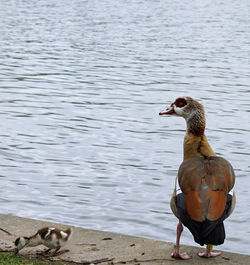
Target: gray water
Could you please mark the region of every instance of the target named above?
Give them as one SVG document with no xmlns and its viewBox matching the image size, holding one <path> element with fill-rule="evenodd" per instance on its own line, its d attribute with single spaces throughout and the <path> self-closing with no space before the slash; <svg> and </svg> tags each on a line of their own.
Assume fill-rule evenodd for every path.
<svg viewBox="0 0 250 265">
<path fill-rule="evenodd" d="M 0 195 L 1 213 L 58 222 L 87 228 L 104 230 L 174 242 L 177 220 L 171 212 L 169 204 L 177 171 L 182 159 L 182 145 L 185 132 L 185 123 L 183 119 L 175 117 L 160 118 L 157 114 L 179 96 L 188 95 L 200 100 L 205 106 L 207 114 L 207 127 L 206 134 L 213 149 L 233 164 L 237 178 L 235 188 L 237 195 L 237 206 L 232 216 L 225 221 L 227 240 L 219 249 L 249 254 L 250 228 L 250 194 L 249 189 L 250 173 L 249 158 L 250 142 L 249 137 L 250 85 L 250 2 L 228 0 L 214 1 L 198 0 L 194 1 L 120 0 L 85 1 L 79 0 L 2 1 L 0 5 L 0 175 L 1 182 Z M 186 228 L 181 239 L 183 244 L 196 245 Z"/>
</svg>

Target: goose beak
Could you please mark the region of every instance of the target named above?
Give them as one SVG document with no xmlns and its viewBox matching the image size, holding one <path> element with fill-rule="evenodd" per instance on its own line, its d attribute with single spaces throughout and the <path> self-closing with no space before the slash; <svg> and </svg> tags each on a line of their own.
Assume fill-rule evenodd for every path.
<svg viewBox="0 0 250 265">
<path fill-rule="evenodd" d="M 163 111 L 158 114 L 160 115 L 168 115 L 175 114 L 175 111 L 173 106 L 170 106 L 170 107 Z"/>
</svg>

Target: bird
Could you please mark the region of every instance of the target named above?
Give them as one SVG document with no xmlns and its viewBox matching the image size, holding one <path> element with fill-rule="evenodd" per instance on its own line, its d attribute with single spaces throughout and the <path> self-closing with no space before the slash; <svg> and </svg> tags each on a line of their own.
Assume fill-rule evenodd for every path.
<svg viewBox="0 0 250 265">
<path fill-rule="evenodd" d="M 44 252 L 48 254 L 50 250 L 55 249 L 54 253 L 52 253 L 53 255 L 62 247 L 69 241 L 72 235 L 72 228 L 69 228 L 65 230 L 63 230 L 53 227 L 46 227 L 39 229 L 35 234 L 29 237 L 23 236 L 17 238 L 14 243 L 15 245 L 15 249 L 14 253 L 16 254 L 22 249 L 25 247 L 34 247 L 42 244 L 49 248 Z"/>
<path fill-rule="evenodd" d="M 183 229 L 183 225 L 187 227 L 194 237 L 194 241 L 202 246 L 206 245 L 205 251 L 197 253 L 199 257 L 209 258 L 221 255 L 221 252 L 216 252 L 212 251 L 214 245 L 220 245 L 224 243 L 225 237 L 225 231 L 223 221 L 233 212 L 236 202 L 236 196 L 234 191 L 233 195 L 229 194 L 235 183 L 235 174 L 232 165 L 224 158 L 216 155 L 209 143 L 205 133 L 206 122 L 205 111 L 203 105 L 191 97 L 186 96 L 177 98 L 166 110 L 160 112 L 159 115 L 167 115 L 183 117 L 186 121 L 186 133 L 184 138 L 183 151 L 183 161 L 178 169 L 177 178 L 181 192 L 177 196 L 176 185 L 170 202 L 170 207 L 175 216 L 179 219 L 177 230 L 176 243 L 174 247 L 174 251 L 171 256 L 177 259 L 191 259 L 192 257 L 186 253 L 180 253 L 180 239 Z"/>
</svg>

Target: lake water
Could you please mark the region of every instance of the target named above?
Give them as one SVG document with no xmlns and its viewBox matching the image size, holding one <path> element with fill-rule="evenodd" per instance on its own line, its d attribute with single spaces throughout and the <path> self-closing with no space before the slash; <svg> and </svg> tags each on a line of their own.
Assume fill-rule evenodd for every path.
<svg viewBox="0 0 250 265">
<path fill-rule="evenodd" d="M 44 0 L 38 1 L 18 0 L 0 1 L 0 141 L 0 197 L 1 213 L 64 223 L 92 229 L 97 229 L 174 242 L 175 238 L 177 221 L 170 209 L 169 204 L 177 171 L 182 159 L 182 145 L 185 132 L 185 120 L 175 117 L 159 117 L 158 113 L 179 96 L 188 95 L 200 100 L 205 106 L 207 114 L 207 127 L 206 134 L 215 152 L 229 160 L 235 169 L 237 177 L 235 188 L 237 195 L 237 204 L 233 215 L 225 221 L 227 240 L 219 249 L 249 254 L 250 230 L 250 193 L 249 189 L 250 175 L 249 157 L 250 143 L 249 137 L 250 127 L 249 119 L 250 109 L 250 2 L 227 0 L 216 1 L 198 0 L 194 1 L 120 0 L 87 1 L 79 0 Z M 191 245 L 196 245 L 186 228 L 180 242 Z"/>
</svg>

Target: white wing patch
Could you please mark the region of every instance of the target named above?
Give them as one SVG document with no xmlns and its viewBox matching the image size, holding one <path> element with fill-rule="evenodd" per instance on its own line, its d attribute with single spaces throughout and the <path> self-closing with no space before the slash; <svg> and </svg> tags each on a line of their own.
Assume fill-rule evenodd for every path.
<svg viewBox="0 0 250 265">
<path fill-rule="evenodd" d="M 68 235 L 68 234 L 62 231 L 60 231 L 60 233 L 62 237 L 62 238 L 66 238 Z"/>
<path fill-rule="evenodd" d="M 48 239 L 51 234 L 52 231 L 56 229 L 52 227 L 53 228 L 48 228 L 48 231 L 44 238 L 44 239 Z"/>
</svg>

